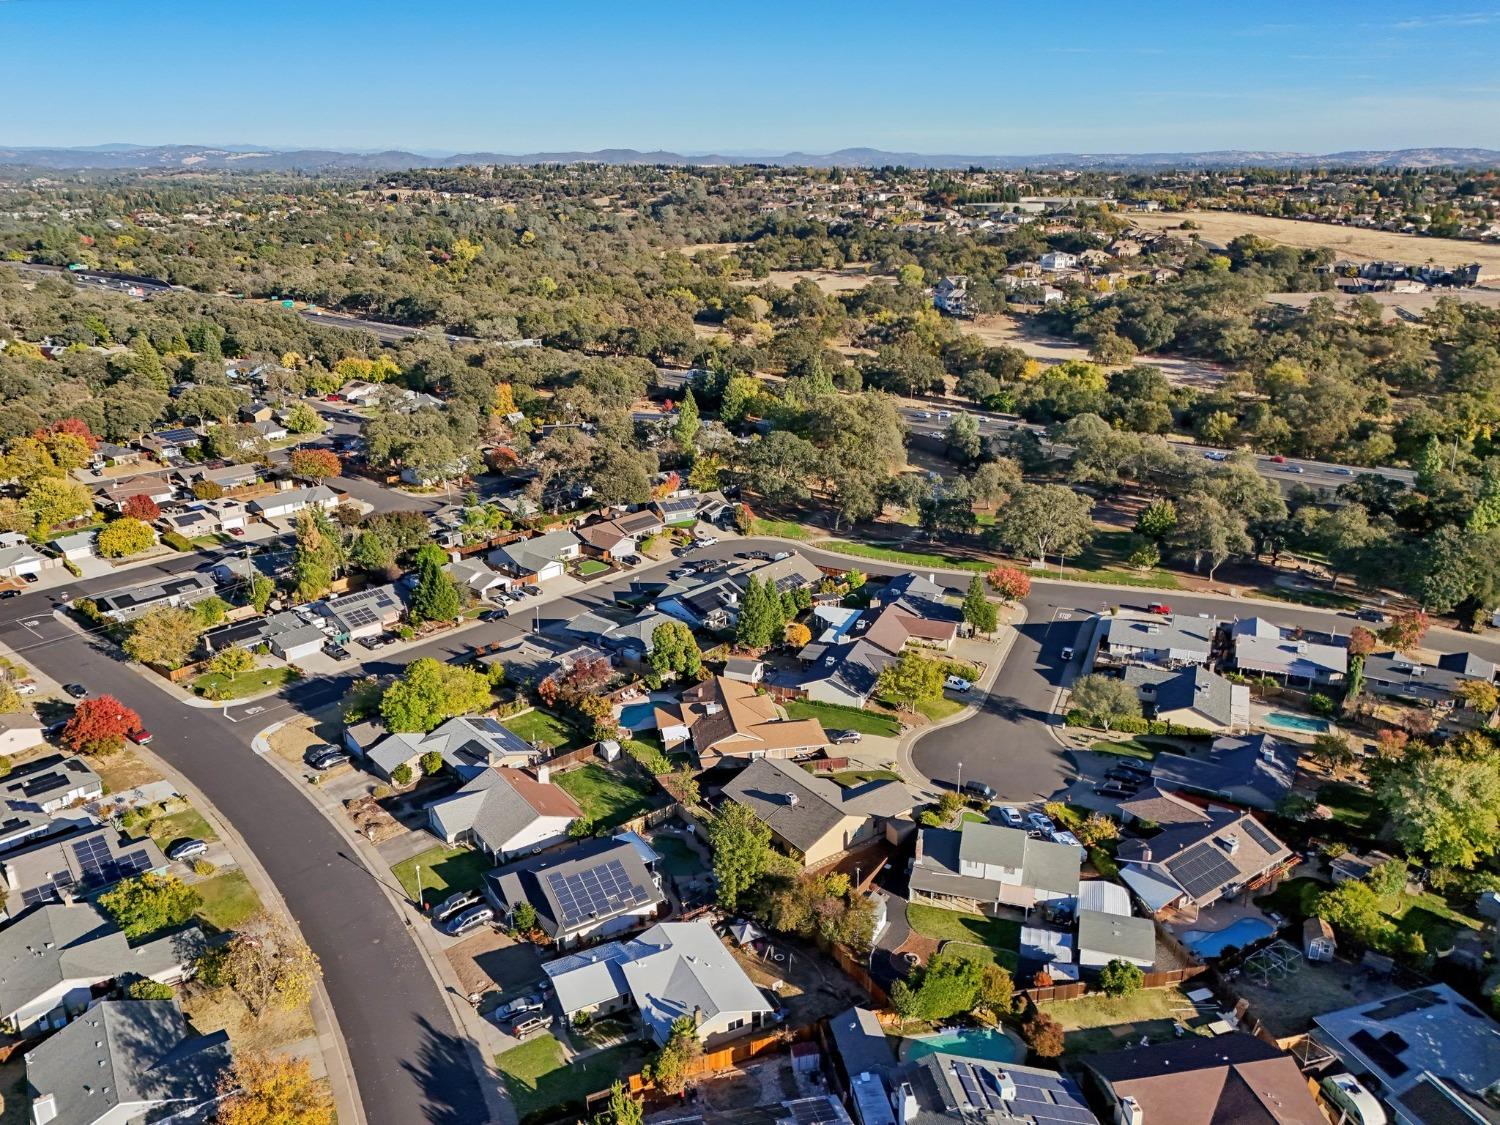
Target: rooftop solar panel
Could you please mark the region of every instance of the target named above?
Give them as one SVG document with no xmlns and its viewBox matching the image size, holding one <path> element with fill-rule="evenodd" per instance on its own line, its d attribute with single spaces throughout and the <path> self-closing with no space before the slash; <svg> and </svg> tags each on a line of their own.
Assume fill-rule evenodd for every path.
<svg viewBox="0 0 1500 1125">
<path fill-rule="evenodd" d="M 1258 846 L 1268 853 L 1274 853 L 1280 850 L 1281 846 L 1277 840 L 1273 837 L 1257 822 L 1253 819 L 1246 819 L 1243 823 L 1244 830 Z"/>
<path fill-rule="evenodd" d="M 603 865 L 574 872 L 558 871 L 546 874 L 547 883 L 563 916 L 560 920 L 568 927 L 594 918 L 608 917 L 647 901 L 648 896 L 644 888 L 631 882 L 619 860 L 611 860 Z"/>
</svg>

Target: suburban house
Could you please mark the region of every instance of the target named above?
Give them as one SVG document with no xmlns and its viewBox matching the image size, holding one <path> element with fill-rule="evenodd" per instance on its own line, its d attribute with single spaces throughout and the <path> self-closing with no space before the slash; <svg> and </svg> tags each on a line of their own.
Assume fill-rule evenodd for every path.
<svg viewBox="0 0 1500 1125">
<path fill-rule="evenodd" d="M 179 470 L 176 475 L 183 485 L 191 489 L 195 485 L 201 482 L 214 485 L 226 491 L 255 483 L 259 477 L 260 469 L 254 464 L 245 463 L 224 465 L 216 468 L 193 465 Z"/>
<path fill-rule="evenodd" d="M 180 511 L 163 514 L 157 522 L 164 532 L 174 533 L 188 539 L 213 535 L 235 528 L 243 530 L 246 518 L 244 506 L 232 500 L 229 508 L 218 508 L 206 503 L 195 504 Z M 229 519 L 225 523 L 226 513 Z"/>
<path fill-rule="evenodd" d="M 765 676 L 766 666 L 764 661 L 751 658 L 737 657 L 730 657 L 725 660 L 723 677 L 728 680 L 753 685 L 762 683 Z"/>
<path fill-rule="evenodd" d="M 637 553 L 637 540 L 614 520 L 607 520 L 584 527 L 577 533 L 585 551 L 593 556 L 606 560 L 615 560 Z"/>
<path fill-rule="evenodd" d="M 942 278 L 933 289 L 933 305 L 940 311 L 956 317 L 968 317 L 974 315 L 967 292 L 968 277 L 959 275 Z"/>
<path fill-rule="evenodd" d="M 920 648 L 947 651 L 960 633 L 960 618 L 957 612 L 950 612 L 941 618 L 914 614 L 897 605 L 890 605 L 881 611 L 865 633 L 865 639 L 894 654 L 898 654 L 909 645 Z"/>
<path fill-rule="evenodd" d="M 667 902 L 659 877 L 630 838 L 587 840 L 559 851 L 532 857 L 490 872 L 485 877 L 485 893 L 501 918 L 510 918 L 518 904 L 528 903 L 535 909 L 538 925 L 560 949 L 620 934 L 648 925 Z"/>
<path fill-rule="evenodd" d="M 434 751 L 442 755 L 445 765 L 461 777 L 467 777 L 493 766 L 517 767 L 531 764 L 541 753 L 519 736 L 491 717 L 469 715 L 451 718 L 429 733 L 413 732 L 388 733 L 374 741 L 361 745 L 347 741 L 353 751 L 363 757 L 371 771 L 388 780 L 396 769 L 403 764 L 415 769 L 423 756 Z"/>
<path fill-rule="evenodd" d="M 173 983 L 185 977 L 204 946 L 203 933 L 195 926 L 131 947 L 122 932 L 91 903 L 44 905 L 27 912 L 0 931 L 0 1027 L 25 1038 L 50 1029 L 60 1028 L 90 1005 L 94 989 L 127 974 Z"/>
<path fill-rule="evenodd" d="M 394 584 L 384 584 L 318 602 L 315 607 L 328 624 L 334 640 L 340 643 L 378 635 L 399 622 L 405 608 Z"/>
<path fill-rule="evenodd" d="M 1155 964 L 1156 926 L 1150 919 L 1133 916 L 1129 893 L 1122 885 L 1102 879 L 1080 881 L 1075 916 L 1077 931 L 1075 943 L 1078 967 L 1085 969 L 1101 969 L 1114 960 L 1123 960 L 1148 970 Z"/>
<path fill-rule="evenodd" d="M 1218 623 L 1215 619 L 1143 613 L 1121 613 L 1104 619 L 1100 635 L 1099 652 L 1118 662 L 1143 661 L 1169 667 L 1178 665 L 1207 664 L 1213 653 Z"/>
<path fill-rule="evenodd" d="M 536 685 L 548 678 L 569 672 L 579 660 L 609 659 L 609 654 L 592 645 L 582 644 L 572 636 L 556 636 L 543 633 L 524 633 L 486 646 L 476 653 L 476 662 L 487 669 L 502 664 L 506 670 L 507 682 L 519 685 Z"/>
<path fill-rule="evenodd" d="M 666 497 L 654 501 L 651 506 L 664 525 L 683 524 L 696 522 L 699 506 L 699 499 L 696 493 Z"/>
<path fill-rule="evenodd" d="M 771 829 L 773 843 L 808 868 L 815 867 L 854 847 L 880 839 L 897 840 L 911 832 L 910 814 L 917 800 L 902 782 L 894 780 L 876 781 L 847 789 L 825 778 L 818 777 L 789 762 L 764 757 L 753 762 L 723 787 L 723 797 L 748 809 Z"/>
<path fill-rule="evenodd" d="M 1152 762 L 1151 781 L 1156 788 L 1166 791 L 1180 790 L 1217 798 L 1236 805 L 1272 812 L 1294 786 L 1300 756 L 1298 747 L 1264 732 L 1252 735 L 1219 737 L 1205 750 L 1188 754 L 1164 751 Z"/>
<path fill-rule="evenodd" d="M 1181 800 L 1157 803 L 1176 810 L 1176 821 L 1158 820 L 1163 830 L 1150 840 L 1126 840 L 1118 847 L 1117 858 L 1121 865 L 1121 879 L 1156 919 L 1175 913 L 1191 918 L 1202 908 L 1271 883 L 1296 860 L 1291 851 L 1248 813 L 1218 808 L 1202 809 Z"/>
<path fill-rule="evenodd" d="M 110 467 L 125 467 L 138 465 L 145 457 L 141 450 L 108 442 L 101 442 L 94 450 L 92 463 L 95 468 Z"/>
<path fill-rule="evenodd" d="M 13 579 L 38 576 L 43 570 L 52 569 L 61 565 L 59 560 L 41 554 L 32 547 L 23 543 L 0 546 L 0 578 Z"/>
<path fill-rule="evenodd" d="M 1494 682 L 1496 668 L 1493 663 L 1469 653 L 1460 652 L 1441 655 L 1435 665 L 1423 663 L 1402 652 L 1369 653 L 1364 660 L 1364 690 L 1372 695 L 1400 702 L 1432 707 L 1447 711 L 1466 706 L 1458 691 L 1461 684 L 1470 681 Z M 1491 716 L 1474 713 L 1475 726 L 1486 722 Z"/>
<path fill-rule="evenodd" d="M 504 589 L 510 582 L 486 563 L 483 559 L 476 557 L 467 558 L 455 557 L 444 569 L 458 587 L 467 591 L 476 598 L 485 599 L 495 592 Z"/>
<path fill-rule="evenodd" d="M 72 562 L 79 562 L 97 557 L 97 530 L 89 530 L 58 537 L 50 542 L 60 558 Z"/>
<path fill-rule="evenodd" d="M 702 762 L 718 757 L 755 758 L 769 757 L 786 758 L 802 756 L 828 744 L 828 737 L 820 722 L 814 719 L 793 720 L 786 718 L 772 696 L 758 694 L 754 684 L 718 675 L 683 690 L 678 705 L 665 704 L 656 706 L 654 720 L 668 751 L 689 741 Z"/>
<path fill-rule="evenodd" d="M 1331 637 L 1300 636 L 1262 618 L 1252 617 L 1235 621 L 1231 630 L 1234 663 L 1240 672 L 1274 676 L 1289 681 L 1299 681 L 1312 686 L 1342 682 L 1348 670 L 1348 647 Z"/>
<path fill-rule="evenodd" d="M 1175 670 L 1152 665 L 1129 664 L 1124 669 L 1124 682 L 1135 688 L 1146 716 L 1175 724 L 1220 733 L 1245 729 L 1249 726 L 1250 702 L 1248 685 L 1234 684 L 1201 665 Z"/>
<path fill-rule="evenodd" d="M 25 1054 L 26 1078 L 32 1092 L 31 1125 L 123 1125 L 135 1122 L 202 1121 L 220 1097 L 218 1085 L 231 1066 L 231 1049 L 226 1031 L 220 1030 L 201 1036 L 190 1024 L 175 1000 L 106 1000 L 92 1007 L 84 1016 Z"/>
<path fill-rule="evenodd" d="M 684 1016 L 696 1021 L 698 1037 L 709 1047 L 772 1022 L 773 1008 L 726 949 L 708 921 L 659 923 L 633 939 L 608 943 L 543 964 L 543 969 L 555 988 L 557 1001 L 566 1018 L 635 1009 L 653 1038 L 662 1045 L 669 1039 L 672 1022 Z"/>
<path fill-rule="evenodd" d="M 37 904 L 66 901 L 103 891 L 119 881 L 145 873 L 161 873 L 167 870 L 167 859 L 150 837 L 137 841 L 122 837 L 112 825 L 84 827 L 67 835 L 30 841 L 0 856 L 0 883 L 5 889 L 5 909 L 13 914 Z"/>
<path fill-rule="evenodd" d="M 94 823 L 93 818 L 81 808 L 71 817 L 60 816 L 69 806 L 98 799 L 103 795 L 102 779 L 79 758 L 49 755 L 18 766 L 0 780 L 0 851 L 12 848 L 25 841 L 66 828 L 88 827 Z"/>
<path fill-rule="evenodd" d="M 309 508 L 329 511 L 338 506 L 340 499 L 338 494 L 325 485 L 320 484 L 308 487 L 281 489 L 274 493 L 251 500 L 247 506 L 250 513 L 265 520 L 288 519 Z"/>
<path fill-rule="evenodd" d="M 45 739 L 43 725 L 29 709 L 15 712 L 0 713 L 0 759 L 29 750 L 44 743 Z"/>
<path fill-rule="evenodd" d="M 1054 901 L 1064 906 L 1077 898 L 1081 860 L 1078 847 L 1030 837 L 1020 829 L 965 821 L 959 830 L 927 828 L 920 832 L 910 879 L 910 900 L 980 913 L 995 907 L 1008 906 L 1026 909 Z"/>
<path fill-rule="evenodd" d="M 796 683 L 809 700 L 859 708 L 863 707 L 876 687 L 881 671 L 897 659 L 892 653 L 861 637 L 856 641 L 835 645 L 808 644 L 797 654 L 807 668 Z"/>
<path fill-rule="evenodd" d="M 218 588 L 216 581 L 207 574 L 193 572 L 141 585 L 97 597 L 94 602 L 100 613 L 120 621 L 131 620 L 153 609 L 164 606 L 188 606 L 216 595 Z"/>
<path fill-rule="evenodd" d="M 428 809 L 429 829 L 447 844 L 468 844 L 482 849 L 496 862 L 563 842 L 573 821 L 583 814 L 571 795 L 551 782 L 549 768 L 542 764 L 532 773 L 505 766 L 484 769 L 468 780 L 456 793 L 433 803 Z"/>
<path fill-rule="evenodd" d="M 1445 984 L 1436 983 L 1380 1000 L 1313 1017 L 1312 1039 L 1334 1052 L 1355 1076 L 1376 1081 L 1378 1091 L 1400 1125 L 1445 1125 L 1458 1122 L 1493 1122 L 1496 1118 L 1493 1099 L 1500 1072 L 1500 1025 Z"/>
<path fill-rule="evenodd" d="M 623 534 L 637 541 L 646 537 L 660 534 L 665 526 L 660 516 L 649 508 L 614 516 L 612 521 Z"/>
<path fill-rule="evenodd" d="M 144 435 L 139 440 L 137 444 L 142 448 L 164 462 L 177 458 L 188 448 L 199 444 L 202 436 L 195 430 L 184 427 L 166 429 Z"/>
<path fill-rule="evenodd" d="M 1128 1125 L 1133 1122 L 1232 1122 L 1236 1125 L 1326 1125 L 1326 1119 L 1295 1060 L 1274 1044 L 1238 1031 L 1214 1037 L 1188 1036 L 1171 1041 L 1089 1056 L 1082 1060 L 1084 1072 L 1113 1111 L 1113 1121 Z"/>
<path fill-rule="evenodd" d="M 671 583 L 658 596 L 654 604 L 655 609 L 684 623 L 694 630 L 721 631 L 732 627 L 737 620 L 744 584 L 734 576 L 720 573 L 705 579 Z"/>
<path fill-rule="evenodd" d="M 1079 257 L 1068 252 L 1054 251 L 1040 256 L 1039 263 L 1042 270 L 1050 272 L 1063 272 L 1075 269 L 1079 266 Z"/>
<path fill-rule="evenodd" d="M 361 380 L 351 380 L 342 387 L 339 394 L 342 399 L 352 405 L 364 405 L 376 402 L 381 396 L 383 388 L 381 384 L 374 383 Z"/>
<path fill-rule="evenodd" d="M 270 419 L 250 423 L 250 429 L 256 434 L 258 439 L 269 442 L 275 442 L 285 440 L 289 435 L 288 430 L 280 423 Z"/>
<path fill-rule="evenodd" d="M 215 643 L 230 636 L 246 636 L 245 640 L 236 642 L 242 647 L 258 643 L 265 643 L 274 655 L 289 663 L 294 663 L 318 652 L 329 639 L 323 630 L 309 618 L 288 609 L 260 619 L 253 618 L 216 631 Z M 256 628 L 255 640 L 249 640 L 249 632 Z M 244 633 L 229 632 L 238 629 Z"/>
<path fill-rule="evenodd" d="M 972 1122 L 976 1125 L 1099 1125 L 1074 1080 L 1055 1071 L 1009 1063 L 1000 1063 L 938 1051 L 902 1069 L 892 1081 L 898 1083 L 884 1119 L 876 1118 L 883 1125 L 943 1125 L 954 1122 Z"/>
<path fill-rule="evenodd" d="M 581 556 L 581 541 L 572 531 L 557 530 L 503 546 L 492 552 L 488 557 L 489 564 L 522 584 L 536 584 L 561 576 L 565 571 L 565 563 Z"/>
</svg>

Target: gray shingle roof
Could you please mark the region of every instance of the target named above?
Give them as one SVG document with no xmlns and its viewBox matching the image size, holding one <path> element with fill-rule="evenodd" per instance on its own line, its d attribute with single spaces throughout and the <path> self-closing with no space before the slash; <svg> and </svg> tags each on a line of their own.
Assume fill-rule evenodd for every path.
<svg viewBox="0 0 1500 1125">
<path fill-rule="evenodd" d="M 1078 932 L 1077 945 L 1080 952 L 1088 951 L 1113 958 L 1118 957 L 1136 961 L 1153 961 L 1155 957 L 1155 931 L 1153 922 L 1149 919 L 1091 910 L 1083 910 L 1078 913 Z"/>
<path fill-rule="evenodd" d="M 835 783 L 813 776 L 797 766 L 777 760 L 763 758 L 752 762 L 723 788 L 726 796 L 749 809 L 789 845 L 803 852 L 817 844 L 850 813 L 843 808 L 842 792 Z"/>
<path fill-rule="evenodd" d="M 1298 749 L 1263 732 L 1248 736 L 1225 736 L 1216 738 L 1206 752 L 1190 755 L 1163 752 L 1153 761 L 1151 777 L 1154 785 L 1162 789 L 1182 788 L 1233 799 L 1243 796 L 1248 804 L 1270 810 L 1292 788 L 1298 767 Z"/>
</svg>

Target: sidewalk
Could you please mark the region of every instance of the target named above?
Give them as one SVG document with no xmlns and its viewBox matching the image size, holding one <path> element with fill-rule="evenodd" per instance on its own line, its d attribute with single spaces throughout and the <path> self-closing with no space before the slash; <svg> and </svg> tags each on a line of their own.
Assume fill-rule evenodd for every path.
<svg viewBox="0 0 1500 1125">
<path fill-rule="evenodd" d="M 400 917 L 440 991 L 457 1028 L 466 1036 L 471 1065 L 485 1098 L 489 1121 L 502 1125 L 518 1125 L 514 1106 L 503 1092 L 503 1083 L 492 1067 L 492 1056 L 510 1042 L 470 1004 L 429 920 L 411 904 L 390 873 L 390 865 L 379 849 L 351 830 L 339 799 L 320 786 L 308 783 L 302 772 L 274 751 L 268 739 L 289 720 L 282 720 L 261 730 L 253 740 L 254 751 L 280 771 L 313 803 L 359 856 Z"/>
</svg>

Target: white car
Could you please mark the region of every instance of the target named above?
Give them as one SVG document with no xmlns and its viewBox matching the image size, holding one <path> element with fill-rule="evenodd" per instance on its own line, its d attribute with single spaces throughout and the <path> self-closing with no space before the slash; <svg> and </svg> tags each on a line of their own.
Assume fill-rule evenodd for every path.
<svg viewBox="0 0 1500 1125">
<path fill-rule="evenodd" d="M 946 690 L 962 693 L 970 691 L 973 685 L 970 681 L 956 675 L 948 675 L 944 681 L 944 686 Z"/>
<path fill-rule="evenodd" d="M 952 418 L 953 416 L 952 412 L 947 410 L 938 411 L 937 417 L 941 420 L 946 420 Z"/>
<path fill-rule="evenodd" d="M 715 545 L 720 541 L 714 536 L 703 536 L 696 539 L 696 544 L 700 547 L 710 547 Z"/>
<path fill-rule="evenodd" d="M 1068 831 L 1055 831 L 1052 837 L 1052 841 L 1059 844 L 1069 845 L 1078 848 L 1082 858 L 1087 859 L 1088 853 L 1074 834 Z"/>
<path fill-rule="evenodd" d="M 36 694 L 38 690 L 37 684 L 33 682 L 24 682 L 14 686 L 18 695 L 24 696 L 28 696 Z"/>
<path fill-rule="evenodd" d="M 1010 828 L 1020 829 L 1024 828 L 1024 821 L 1022 815 L 1016 808 L 1008 806 L 999 809 L 999 816 L 1003 825 Z"/>
<path fill-rule="evenodd" d="M 932 412 L 924 410 L 916 412 L 916 417 L 923 419 L 929 419 L 933 417 Z"/>
</svg>

